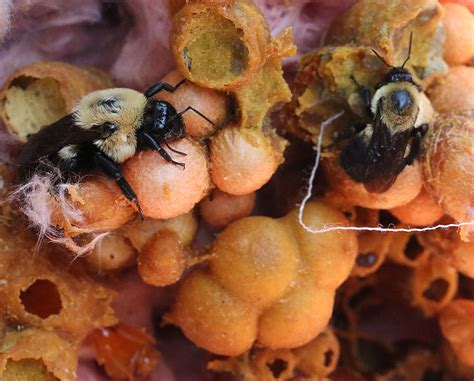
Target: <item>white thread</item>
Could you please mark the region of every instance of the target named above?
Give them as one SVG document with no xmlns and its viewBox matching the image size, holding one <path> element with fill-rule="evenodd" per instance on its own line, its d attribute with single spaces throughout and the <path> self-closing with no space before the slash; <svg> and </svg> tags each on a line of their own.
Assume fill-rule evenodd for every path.
<svg viewBox="0 0 474 381">
<path fill-rule="evenodd" d="M 474 221 L 449 224 L 442 224 L 420 228 L 398 228 L 382 227 L 381 225 L 374 227 L 337 226 L 330 226 L 324 225 L 324 227 L 320 229 L 315 229 L 308 226 L 304 223 L 303 218 L 304 209 L 312 194 L 313 184 L 320 160 L 323 136 L 325 127 L 341 116 L 345 112 L 342 111 L 326 120 L 321 124 L 316 146 L 317 152 L 315 160 L 308 183 L 307 193 L 299 207 L 299 212 L 298 216 L 299 224 L 307 231 L 313 234 L 320 234 L 335 231 L 367 231 L 390 232 L 422 232 L 440 229 L 459 228 L 466 226 L 474 226 Z"/>
</svg>

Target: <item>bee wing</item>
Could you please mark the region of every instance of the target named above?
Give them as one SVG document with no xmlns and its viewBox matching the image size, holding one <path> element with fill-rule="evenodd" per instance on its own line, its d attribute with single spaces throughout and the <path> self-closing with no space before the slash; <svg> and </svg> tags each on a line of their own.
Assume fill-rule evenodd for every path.
<svg viewBox="0 0 474 381">
<path fill-rule="evenodd" d="M 42 159 L 47 158 L 58 151 L 65 146 L 73 144 L 82 144 L 100 138 L 102 133 L 101 129 L 93 128 L 86 130 L 76 126 L 73 114 L 69 114 L 50 125 L 43 128 L 37 133 L 29 137 L 27 143 L 22 147 L 17 160 L 17 165 L 21 179 L 27 177 L 31 171 Z"/>
<path fill-rule="evenodd" d="M 365 188 L 372 193 L 383 193 L 389 189 L 405 166 L 405 162 L 404 158 L 407 145 L 411 134 L 411 130 L 405 130 L 392 134 L 391 130 L 385 125 L 379 115 L 376 115 L 373 132 L 372 136 L 369 143 L 367 154 L 367 167 L 364 184 Z"/>
</svg>

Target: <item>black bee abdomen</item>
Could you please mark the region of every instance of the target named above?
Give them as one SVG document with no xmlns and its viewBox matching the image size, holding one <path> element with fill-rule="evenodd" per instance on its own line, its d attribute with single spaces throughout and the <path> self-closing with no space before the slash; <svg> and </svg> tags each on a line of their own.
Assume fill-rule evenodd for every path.
<svg viewBox="0 0 474 381">
<path fill-rule="evenodd" d="M 355 136 L 341 152 L 340 161 L 342 167 L 351 178 L 356 182 L 363 183 L 366 190 L 372 193 L 381 193 L 386 191 L 394 182 L 398 174 L 402 171 L 405 166 L 404 154 L 411 131 L 405 131 L 397 133 L 392 136 L 389 131 L 385 126 L 377 125 L 369 137 L 362 132 Z"/>
<path fill-rule="evenodd" d="M 349 144 L 345 146 L 341 153 L 340 160 L 341 165 L 348 175 L 357 182 L 366 182 L 366 173 L 368 154 L 368 146 L 361 135 L 357 135 Z"/>
</svg>

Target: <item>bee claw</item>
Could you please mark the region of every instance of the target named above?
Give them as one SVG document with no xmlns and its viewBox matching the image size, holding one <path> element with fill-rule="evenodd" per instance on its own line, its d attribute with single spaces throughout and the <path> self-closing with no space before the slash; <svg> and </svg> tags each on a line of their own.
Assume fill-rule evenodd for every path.
<svg viewBox="0 0 474 381">
<path fill-rule="evenodd" d="M 141 208 L 140 204 L 136 198 L 134 203 L 141 220 L 143 222 L 145 221 L 145 217 Z"/>
<path fill-rule="evenodd" d="M 185 169 L 185 163 L 178 162 L 174 161 L 171 162 L 175 165 L 181 166 L 184 171 Z"/>
</svg>

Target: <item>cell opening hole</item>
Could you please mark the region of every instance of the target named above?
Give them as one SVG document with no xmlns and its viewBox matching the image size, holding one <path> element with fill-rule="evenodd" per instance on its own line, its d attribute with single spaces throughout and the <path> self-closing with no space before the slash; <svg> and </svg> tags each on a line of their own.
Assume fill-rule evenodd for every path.
<svg viewBox="0 0 474 381">
<path fill-rule="evenodd" d="M 21 292 L 20 297 L 21 302 L 28 313 L 35 315 L 43 319 L 45 319 L 52 315 L 56 315 L 60 313 L 62 306 L 61 296 L 60 295 L 55 284 L 48 280 L 42 279 L 38 279 L 24 291 Z"/>
<path fill-rule="evenodd" d="M 334 357 L 334 353 L 333 350 L 329 349 L 324 354 L 324 365 L 325 367 L 329 367 L 332 363 Z"/>
<path fill-rule="evenodd" d="M 414 235 L 409 239 L 404 251 L 404 256 L 413 261 L 420 257 L 423 252 L 424 248 L 420 244 L 418 241 L 417 237 Z"/>
<path fill-rule="evenodd" d="M 445 279 L 439 278 L 432 280 L 429 285 L 425 290 L 423 293 L 423 297 L 427 299 L 432 301 L 439 302 L 444 298 L 447 292 L 449 287 L 449 283 Z"/>
<path fill-rule="evenodd" d="M 280 359 L 276 359 L 271 363 L 267 364 L 268 369 L 269 368 L 273 375 L 275 379 L 279 379 L 278 378 L 288 367 L 288 363 L 284 360 Z"/>
</svg>

